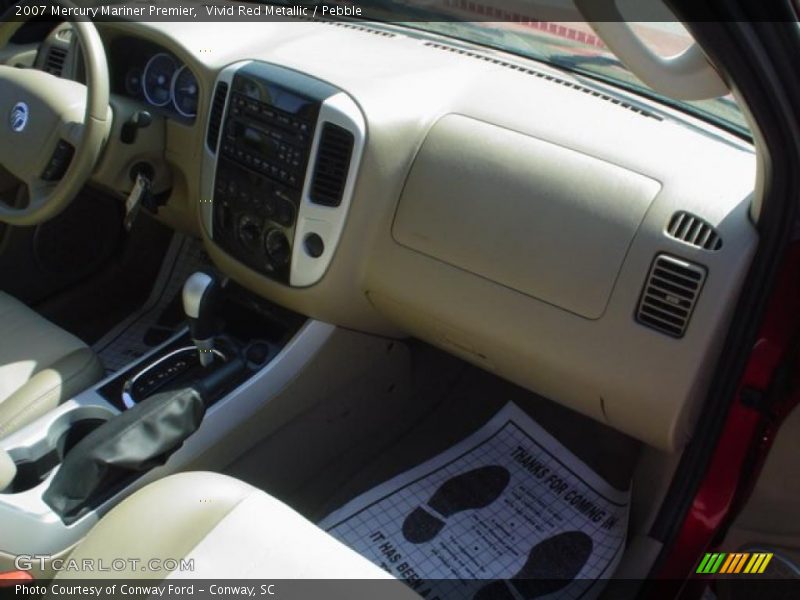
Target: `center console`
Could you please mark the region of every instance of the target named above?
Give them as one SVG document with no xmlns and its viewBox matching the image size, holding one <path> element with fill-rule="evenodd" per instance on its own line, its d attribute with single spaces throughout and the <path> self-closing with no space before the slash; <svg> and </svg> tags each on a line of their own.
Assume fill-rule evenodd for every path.
<svg viewBox="0 0 800 600">
<path fill-rule="evenodd" d="M 203 222 L 212 241 L 229 255 L 261 275 L 290 286 L 307 286 L 317 282 L 325 273 L 342 232 L 364 143 L 365 127 L 363 116 L 353 100 L 341 90 L 315 78 L 271 64 L 249 61 L 228 67 L 218 76 L 208 129 L 204 171 L 214 175 L 203 180 L 203 195 L 211 200 L 202 210 Z"/>
<path fill-rule="evenodd" d="M 165 344 L 143 365 L 137 363 L 119 371 L 97 388 L 98 393 L 110 404 L 121 411 L 131 408 L 142 400 L 157 393 L 179 388 L 184 385 L 212 374 L 238 354 L 244 359 L 247 369 L 221 387 L 218 394 L 208 400 L 208 406 L 212 405 L 233 388 L 245 381 L 250 374 L 269 363 L 297 332 L 305 321 L 304 317 L 254 296 L 235 284 L 229 284 L 211 319 L 217 321 L 216 330 L 225 332 L 215 336 L 215 346 L 206 351 L 216 357 L 209 365 L 201 365 L 196 341 L 188 330 Z"/>
<path fill-rule="evenodd" d="M 186 310 L 190 326 L 144 356 L 26 426 L 0 440 L 0 458 L 13 465 L 13 477 L 0 488 L 0 571 L 10 567 L 15 555 L 55 555 L 77 542 L 97 521 L 101 515 L 138 488 L 196 461 L 269 402 L 288 384 L 328 340 L 336 328 L 281 308 L 229 282 L 213 303 L 205 304 L 201 296 L 195 313 Z M 202 331 L 214 330 L 212 343 L 204 345 Z M 184 287 L 184 308 L 194 305 L 186 292 Z M 191 417 L 195 422 L 190 428 L 177 425 Z M 188 392 L 196 395 L 191 404 L 182 402 Z M 94 476 L 98 464 L 108 475 Z M 152 446 L 152 459 L 143 452 Z M 129 437 L 139 430 L 135 444 Z M 214 354 L 212 361 L 204 353 Z"/>
</svg>

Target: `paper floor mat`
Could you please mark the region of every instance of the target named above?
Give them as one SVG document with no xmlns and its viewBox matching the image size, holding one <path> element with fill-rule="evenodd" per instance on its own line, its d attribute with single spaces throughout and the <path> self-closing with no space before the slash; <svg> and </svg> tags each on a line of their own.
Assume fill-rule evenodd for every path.
<svg viewBox="0 0 800 600">
<path fill-rule="evenodd" d="M 153 348 L 146 340 L 146 333 L 154 327 L 158 327 L 158 320 L 168 305 L 180 292 L 187 277 L 196 270 L 211 263 L 200 241 L 181 234 L 175 234 L 168 248 L 151 292 L 146 302 L 93 345 L 94 350 L 98 355 L 108 375 L 117 371 L 148 352 Z M 166 331 L 171 335 L 174 331 Z"/>
<path fill-rule="evenodd" d="M 624 547 L 630 493 L 614 489 L 511 402 L 477 432 L 432 459 L 359 496 L 324 519 L 319 525 L 338 539 L 409 585 L 427 599 L 550 598 L 588 598 L 600 590 L 603 578 L 611 577 Z"/>
</svg>

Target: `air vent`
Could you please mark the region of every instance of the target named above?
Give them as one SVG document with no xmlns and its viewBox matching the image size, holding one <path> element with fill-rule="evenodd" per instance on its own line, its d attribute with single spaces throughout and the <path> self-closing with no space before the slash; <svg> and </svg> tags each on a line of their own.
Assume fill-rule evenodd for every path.
<svg viewBox="0 0 800 600">
<path fill-rule="evenodd" d="M 690 318 L 706 277 L 706 271 L 704 267 L 660 253 L 655 259 L 651 267 L 637 310 L 637 320 L 644 325 L 673 337 L 680 338 L 684 335 Z"/>
<path fill-rule="evenodd" d="M 535 70 L 490 56 L 455 47 L 433 42 L 425 42 L 425 46 L 477 59 L 550 81 L 554 83 L 580 91 L 614 104 L 643 116 L 662 121 L 661 117 L 641 107 L 625 101 L 617 97 L 602 92 L 596 89 L 546 73 Z"/>
<path fill-rule="evenodd" d="M 674 215 L 670 221 L 667 229 L 667 233 L 674 238 L 696 247 L 711 251 L 718 251 L 722 246 L 722 240 L 715 228 L 704 220 L 690 213 L 683 211 L 679 211 Z"/>
<path fill-rule="evenodd" d="M 353 135 L 350 131 L 326 121 L 323 126 L 320 138 L 310 194 L 311 201 L 318 204 L 335 207 L 340 205 L 349 168 L 354 141 Z"/>
<path fill-rule="evenodd" d="M 43 69 L 46 72 L 60 77 L 63 71 L 64 65 L 67 57 L 68 51 L 62 48 L 51 46 L 48 52 Z"/>
<path fill-rule="evenodd" d="M 228 91 L 228 84 L 225 82 L 219 82 L 216 87 L 211 107 L 208 127 L 207 132 L 207 145 L 212 152 L 216 152 L 219 136 L 222 118 Z"/>
</svg>

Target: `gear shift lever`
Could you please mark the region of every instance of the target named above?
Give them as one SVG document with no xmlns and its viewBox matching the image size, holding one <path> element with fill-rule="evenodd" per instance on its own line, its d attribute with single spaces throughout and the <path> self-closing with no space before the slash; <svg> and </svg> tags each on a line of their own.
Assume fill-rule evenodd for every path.
<svg viewBox="0 0 800 600">
<path fill-rule="evenodd" d="M 200 364 L 205 367 L 211 366 L 214 359 L 214 312 L 216 296 L 220 286 L 218 279 L 212 274 L 199 271 L 189 276 L 184 285 L 182 294 L 183 306 L 189 325 L 191 337 L 198 351 Z"/>
</svg>

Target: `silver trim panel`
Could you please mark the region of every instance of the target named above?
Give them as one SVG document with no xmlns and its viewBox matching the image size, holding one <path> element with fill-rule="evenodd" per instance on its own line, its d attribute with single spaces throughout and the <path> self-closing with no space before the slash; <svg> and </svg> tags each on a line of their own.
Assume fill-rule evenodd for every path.
<svg viewBox="0 0 800 600">
<path fill-rule="evenodd" d="M 363 114 L 352 98 L 343 91 L 325 100 L 322 104 L 317 122 L 299 208 L 293 244 L 293 251 L 290 272 L 290 285 L 297 287 L 307 287 L 316 283 L 323 277 L 331 262 L 345 225 L 366 140 L 366 126 Z M 326 121 L 349 130 L 355 136 L 350 163 L 341 203 L 338 207 L 331 207 L 313 203 L 310 198 L 311 182 L 315 169 L 322 126 Z M 304 239 L 311 234 L 318 234 L 324 244 L 324 249 L 320 257 L 313 257 L 306 251 Z"/>
</svg>

